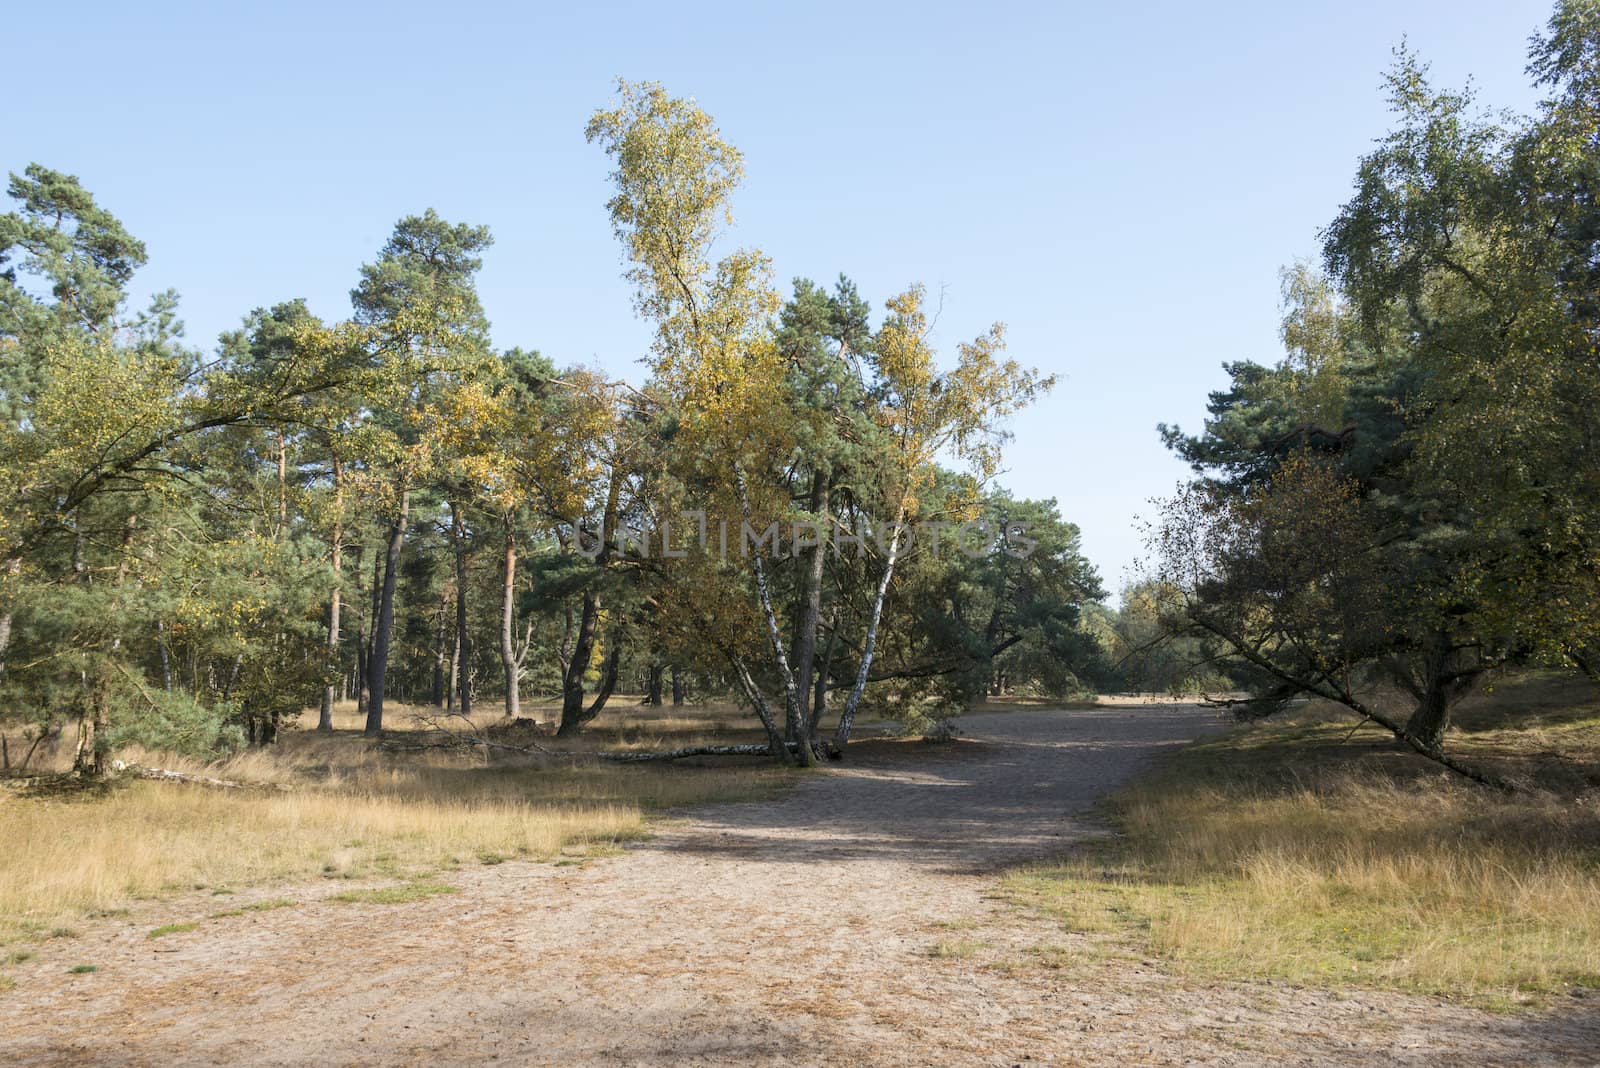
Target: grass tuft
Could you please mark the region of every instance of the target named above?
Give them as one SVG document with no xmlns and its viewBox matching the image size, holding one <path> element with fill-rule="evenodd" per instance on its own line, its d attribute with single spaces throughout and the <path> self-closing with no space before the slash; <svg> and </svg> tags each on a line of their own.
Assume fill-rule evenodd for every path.
<svg viewBox="0 0 1600 1068">
<path fill-rule="evenodd" d="M 195 930 L 199 924 L 195 922 L 179 922 L 158 926 L 147 933 L 147 939 L 157 939 L 173 934 L 183 933 Z"/>
<path fill-rule="evenodd" d="M 340 903 L 389 905 L 410 903 L 438 895 L 456 892 L 456 888 L 447 884 L 418 880 L 394 886 L 370 889 L 345 891 L 331 896 L 328 900 Z"/>
<path fill-rule="evenodd" d="M 983 948 L 982 943 L 972 940 L 948 939 L 935 942 L 927 951 L 927 956 L 934 959 L 966 960 L 972 958 Z"/>
</svg>

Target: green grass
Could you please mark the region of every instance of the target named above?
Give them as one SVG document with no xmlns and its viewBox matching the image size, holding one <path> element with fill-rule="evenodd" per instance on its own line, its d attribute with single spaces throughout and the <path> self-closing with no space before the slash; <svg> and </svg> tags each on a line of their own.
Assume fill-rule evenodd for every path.
<svg viewBox="0 0 1600 1068">
<path fill-rule="evenodd" d="M 189 932 L 195 930 L 199 924 L 195 922 L 177 922 L 156 927 L 147 933 L 147 939 L 155 939 L 174 934 Z"/>
<path fill-rule="evenodd" d="M 299 904 L 293 899 L 280 897 L 254 902 L 212 914 L 210 918 L 215 919 L 241 916 L 253 912 L 264 912 L 293 907 Z"/>
<path fill-rule="evenodd" d="M 1550 996 L 1600 985 L 1600 823 L 1578 795 L 1600 779 L 1600 729 L 1593 687 L 1568 677 L 1536 676 L 1501 685 L 1469 706 L 1447 744 L 1456 752 L 1530 784 L 1510 797 L 1477 787 L 1410 755 L 1371 729 L 1350 735 L 1350 722 L 1313 708 L 1288 721 L 1243 727 L 1183 749 L 1156 774 L 1114 798 L 1108 811 L 1121 835 L 1086 844 L 1061 861 L 1009 874 L 1004 886 L 1016 904 L 1045 913 L 1084 938 L 1086 952 L 1157 954 L 1188 973 L 1239 979 L 1270 977 L 1308 984 L 1383 987 L 1464 998 L 1500 1010 L 1542 1003 Z"/>
<path fill-rule="evenodd" d="M 960 939 L 944 939 L 936 942 L 928 949 L 927 956 L 934 959 L 961 960 L 972 959 L 983 947 L 983 943 L 974 940 Z"/>
<path fill-rule="evenodd" d="M 370 889 L 345 891 L 331 896 L 328 900 L 336 903 L 389 905 L 410 903 L 438 895 L 456 892 L 456 888 L 447 884 L 421 880 L 417 880 L 394 886 Z"/>
<path fill-rule="evenodd" d="M 79 964 L 73 966 L 68 970 L 70 974 L 87 974 L 97 972 L 98 966 L 91 964 Z"/>
</svg>

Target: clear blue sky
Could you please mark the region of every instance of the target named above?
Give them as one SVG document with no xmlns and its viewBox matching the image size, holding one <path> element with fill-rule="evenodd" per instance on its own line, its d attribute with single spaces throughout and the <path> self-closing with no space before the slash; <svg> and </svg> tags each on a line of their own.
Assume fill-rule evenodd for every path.
<svg viewBox="0 0 1600 1068">
<path fill-rule="evenodd" d="M 1357 156 L 1388 127 L 1379 78 L 1403 35 L 1451 86 L 1473 75 L 1484 103 L 1526 110 L 1535 98 L 1522 73 L 1527 38 L 1550 14 L 1543 0 L 1400 0 L 1304 4 L 884 4 L 824 1 L 775 7 L 747 2 L 711 5 L 370 4 L 74 4 L 71 29 L 13 23 L 0 167 L 18 171 L 31 160 L 74 173 L 149 246 L 138 292 L 178 288 L 191 341 L 204 345 L 251 308 L 302 295 L 325 318 L 348 315 L 348 291 L 397 218 L 432 206 L 451 220 L 490 224 L 496 237 L 480 285 L 497 340 L 635 377 L 650 332 L 633 318 L 605 213 L 607 160 L 581 136 L 588 113 L 608 99 L 615 76 L 657 80 L 703 104 L 746 155 L 748 183 L 737 204 L 739 241 L 768 251 L 782 277 L 852 275 L 873 303 L 918 279 L 946 293 L 938 340 L 947 348 L 997 319 L 1008 323 L 1013 354 L 1062 378 L 1052 397 L 1017 421 L 1004 482 L 1021 495 L 1057 498 L 1113 590 L 1141 548 L 1133 518 L 1186 474 L 1157 441 L 1158 420 L 1196 427 L 1224 360 L 1277 358 L 1277 268 L 1316 251 L 1318 232 L 1348 193 Z"/>
</svg>

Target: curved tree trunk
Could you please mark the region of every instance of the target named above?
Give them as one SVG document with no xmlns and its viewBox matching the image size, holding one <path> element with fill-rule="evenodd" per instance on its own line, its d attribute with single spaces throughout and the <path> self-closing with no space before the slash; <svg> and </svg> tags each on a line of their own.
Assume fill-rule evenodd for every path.
<svg viewBox="0 0 1600 1068">
<path fill-rule="evenodd" d="M 583 703 L 584 695 L 583 680 L 592 659 L 600 607 L 598 595 L 592 591 L 585 593 L 572 651 L 564 678 L 562 716 L 557 736 L 567 736 L 577 732 L 587 720 Z"/>
<path fill-rule="evenodd" d="M 580 618 L 563 680 L 563 704 L 558 736 L 569 736 L 579 731 L 589 718 L 583 703 L 584 694 L 583 681 L 591 662 L 601 604 L 599 592 L 592 587 L 584 593 Z M 620 511 L 621 473 L 614 469 L 610 480 L 600 533 L 601 543 L 594 561 L 603 569 L 609 561 L 612 542 L 606 539 L 614 534 Z"/>
</svg>

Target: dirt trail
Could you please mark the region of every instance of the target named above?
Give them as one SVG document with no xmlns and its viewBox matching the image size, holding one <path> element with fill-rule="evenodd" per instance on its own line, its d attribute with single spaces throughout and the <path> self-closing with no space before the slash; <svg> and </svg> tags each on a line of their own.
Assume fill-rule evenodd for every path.
<svg viewBox="0 0 1600 1068">
<path fill-rule="evenodd" d="M 353 907 L 321 904 L 224 920 L 152 943 L 145 920 L 98 924 L 69 949 L 47 949 L 17 972 L 18 987 L 0 998 L 0 1064 L 459 1064 L 1119 1064 L 1567 1064 L 1600 1062 L 1600 1020 L 1592 1009 L 1563 1017 L 1499 1018 L 1428 1000 L 1367 992 L 1338 995 L 1265 983 L 1201 985 L 1169 975 L 1155 962 L 1090 961 L 1060 970 L 994 966 L 1028 944 L 1075 945 L 1071 937 L 993 901 L 996 868 L 1053 852 L 1095 829 L 1088 809 L 1162 750 L 1195 736 L 1213 721 L 1200 709 L 1160 706 L 969 717 L 958 745 L 880 747 L 772 802 L 702 809 L 625 855 L 574 867 L 511 863 L 450 874 L 461 892 L 406 905 Z M 984 952 L 967 960 L 929 955 L 943 939 L 981 940 Z M 100 964 L 94 975 L 67 976 L 68 954 Z"/>
</svg>

